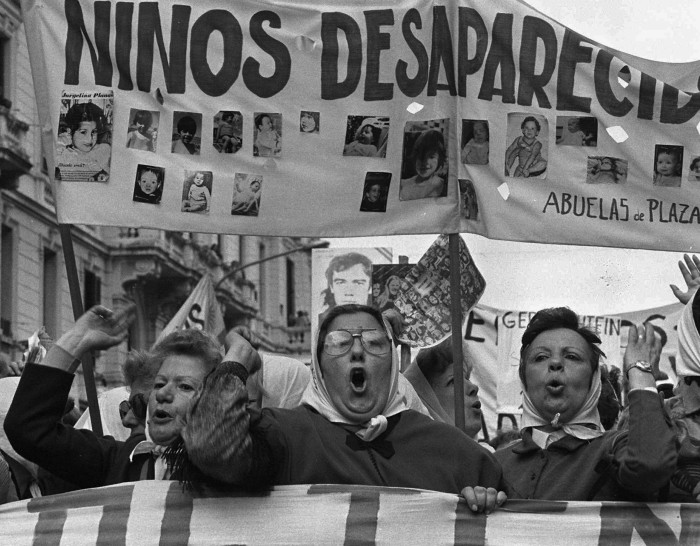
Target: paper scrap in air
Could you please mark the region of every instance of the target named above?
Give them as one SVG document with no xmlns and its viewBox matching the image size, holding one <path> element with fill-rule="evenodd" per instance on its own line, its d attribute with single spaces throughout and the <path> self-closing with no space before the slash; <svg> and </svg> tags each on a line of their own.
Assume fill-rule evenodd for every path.
<svg viewBox="0 0 700 546">
<path fill-rule="evenodd" d="M 407 108 L 407 111 L 412 114 L 416 114 L 424 108 L 424 105 L 421 104 L 416 102 L 412 102 Z"/>
<path fill-rule="evenodd" d="M 507 183 L 502 183 L 497 189 L 499 193 L 504 200 L 508 200 L 510 193 L 509 187 Z"/>
<path fill-rule="evenodd" d="M 620 143 L 624 142 L 628 139 L 628 135 L 624 129 L 620 126 L 615 126 L 607 128 L 608 133 L 615 142 Z"/>
</svg>

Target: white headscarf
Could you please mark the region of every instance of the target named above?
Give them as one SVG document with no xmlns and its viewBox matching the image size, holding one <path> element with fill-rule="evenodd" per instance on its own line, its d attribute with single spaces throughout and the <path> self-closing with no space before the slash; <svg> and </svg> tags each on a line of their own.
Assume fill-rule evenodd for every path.
<svg viewBox="0 0 700 546">
<path fill-rule="evenodd" d="M 327 390 L 321 371 L 316 349 L 319 331 L 315 333 L 312 345 L 312 380 L 308 385 L 302 397 L 302 404 L 312 407 L 331 422 L 362 426 L 355 434 L 361 439 L 369 442 L 381 435 L 386 429 L 388 424 L 387 418 L 409 409 L 406 404 L 404 395 L 399 388 L 399 380 L 400 364 L 398 356 L 393 346 L 393 338 L 391 326 L 387 322 L 383 321 L 384 328 L 391 342 L 391 370 L 389 390 L 389 394 L 386 405 L 379 414 L 364 422 L 355 422 L 349 420 L 341 414 L 334 405 Z"/>
<path fill-rule="evenodd" d="M 678 332 L 679 359 L 676 364 L 676 372 L 679 377 L 692 376 L 700 376 L 700 336 L 693 312 L 693 304 L 697 295 L 700 291 L 698 291 L 694 297 L 686 304 L 683 310 L 677 326 Z"/>
<path fill-rule="evenodd" d="M 582 440 L 588 440 L 596 438 L 604 434 L 604 430 L 599 417 L 597 406 L 601 393 L 601 372 L 599 367 L 593 374 L 591 385 L 584 403 L 574 417 L 566 423 L 561 424 L 561 431 Z M 540 415 L 529 396 L 525 387 L 521 382 L 523 394 L 523 410 L 521 422 L 521 428 L 536 427 L 548 425 L 552 423 Z"/>
</svg>

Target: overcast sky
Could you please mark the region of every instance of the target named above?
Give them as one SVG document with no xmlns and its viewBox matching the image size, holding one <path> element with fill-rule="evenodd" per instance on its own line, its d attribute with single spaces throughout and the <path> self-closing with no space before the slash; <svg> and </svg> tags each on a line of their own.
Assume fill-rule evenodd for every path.
<svg viewBox="0 0 700 546">
<path fill-rule="evenodd" d="M 668 286 L 671 282 L 684 286 L 676 264 L 683 254 L 589 247 L 578 247 L 492 241 L 476 235 L 464 235 L 465 241 L 487 281 L 487 289 L 480 303 L 499 308 L 534 310 L 551 305 L 568 305 L 578 312 L 586 314 L 609 314 L 655 307 L 676 302 Z M 700 38 L 697 33 L 700 17 L 700 2 L 692 0 L 666 0 L 662 2 L 646 0 L 529 0 L 531 6 L 581 34 L 609 47 L 649 59 L 668 62 L 686 62 L 700 59 Z M 330 239 L 332 247 L 388 246 L 393 248 L 395 256 L 408 255 L 411 262 L 417 261 L 436 236 L 410 236 Z"/>
</svg>

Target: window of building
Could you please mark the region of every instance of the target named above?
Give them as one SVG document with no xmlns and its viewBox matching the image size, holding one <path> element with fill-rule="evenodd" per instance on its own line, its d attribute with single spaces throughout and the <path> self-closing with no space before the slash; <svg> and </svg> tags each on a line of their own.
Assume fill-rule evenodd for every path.
<svg viewBox="0 0 700 546">
<path fill-rule="evenodd" d="M 49 335 L 56 339 L 58 335 L 57 318 L 59 296 L 58 275 L 58 260 L 57 253 L 45 247 L 43 255 L 43 323 Z"/>
<path fill-rule="evenodd" d="M 12 336 L 12 321 L 14 312 L 13 283 L 14 259 L 14 245 L 13 230 L 3 224 L 0 237 L 0 329 L 3 335 L 10 337 Z"/>
<path fill-rule="evenodd" d="M 101 278 L 92 272 L 86 269 L 84 273 L 84 309 L 89 309 L 95 305 L 101 303 Z"/>
</svg>

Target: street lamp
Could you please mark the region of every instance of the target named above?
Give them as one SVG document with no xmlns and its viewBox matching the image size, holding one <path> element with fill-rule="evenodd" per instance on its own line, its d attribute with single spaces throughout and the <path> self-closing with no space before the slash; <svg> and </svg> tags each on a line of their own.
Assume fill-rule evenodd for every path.
<svg viewBox="0 0 700 546">
<path fill-rule="evenodd" d="M 259 260 L 238 266 L 227 273 L 215 284 L 214 289 L 215 290 L 227 279 L 244 269 L 270 260 L 286 256 L 293 253 L 321 248 L 327 248 L 331 244 L 327 241 L 321 241 L 314 243 L 293 248 L 285 252 L 263 258 Z"/>
</svg>

